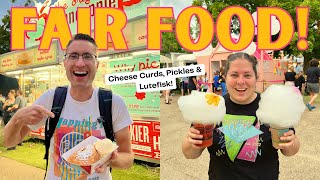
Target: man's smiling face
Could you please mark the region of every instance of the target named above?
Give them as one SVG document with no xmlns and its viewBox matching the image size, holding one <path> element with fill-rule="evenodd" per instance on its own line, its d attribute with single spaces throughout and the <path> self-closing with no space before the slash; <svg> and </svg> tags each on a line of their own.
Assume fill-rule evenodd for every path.
<svg viewBox="0 0 320 180">
<path fill-rule="evenodd" d="M 69 46 L 66 51 L 67 56 L 64 62 L 64 65 L 66 72 L 67 77 L 70 82 L 72 87 L 78 87 L 83 88 L 91 86 L 96 74 L 98 66 L 99 63 L 95 57 L 97 54 L 97 49 L 94 44 L 88 41 L 84 40 L 74 40 Z M 89 56 L 93 56 L 93 57 L 92 61 L 89 61 L 83 58 L 84 57 L 91 57 Z M 79 55 L 78 59 L 76 60 L 77 55 Z"/>
</svg>

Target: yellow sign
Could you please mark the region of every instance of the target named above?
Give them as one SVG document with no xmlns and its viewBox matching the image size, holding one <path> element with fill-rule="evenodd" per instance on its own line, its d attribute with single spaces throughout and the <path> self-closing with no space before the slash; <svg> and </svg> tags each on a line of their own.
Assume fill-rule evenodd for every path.
<svg viewBox="0 0 320 180">
<path fill-rule="evenodd" d="M 14 53 L 13 54 L 14 60 L 17 68 L 22 67 L 22 68 L 28 66 L 32 65 L 34 61 L 34 57 L 35 57 L 34 55 L 35 51 L 34 49 L 31 49 L 22 51 Z"/>
<path fill-rule="evenodd" d="M 50 65 L 56 63 L 58 63 L 57 54 L 57 41 L 53 42 L 50 49 L 46 50 L 38 50 L 38 47 L 33 48 L 22 51 L 16 51 L 0 56 L 0 72 L 4 73 L 5 72 L 19 70 L 28 68 L 32 68 L 41 66 Z"/>
<path fill-rule="evenodd" d="M 12 70 L 15 70 L 16 69 L 16 65 L 14 61 L 13 54 L 7 54 L 9 55 L 0 56 L 0 72 L 4 72 Z"/>
</svg>

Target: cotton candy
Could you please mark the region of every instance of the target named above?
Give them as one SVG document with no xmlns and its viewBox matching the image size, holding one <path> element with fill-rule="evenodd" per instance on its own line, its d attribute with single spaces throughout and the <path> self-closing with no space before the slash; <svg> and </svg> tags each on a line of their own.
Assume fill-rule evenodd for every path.
<svg viewBox="0 0 320 180">
<path fill-rule="evenodd" d="M 300 120 L 303 113 L 305 109 L 305 104 L 304 104 L 302 95 L 298 92 L 295 91 L 294 87 L 290 86 L 282 85 L 270 85 L 261 95 L 261 99 L 259 103 L 259 107 L 256 114 L 260 122 L 264 124 L 268 124 L 274 128 L 287 128 L 292 127 L 297 124 Z"/>
<path fill-rule="evenodd" d="M 178 100 L 179 109 L 180 109 L 184 118 L 184 119 L 187 123 L 216 124 L 220 123 L 223 119 L 225 114 L 226 114 L 226 110 L 224 98 L 213 93 L 209 93 L 194 91 L 189 95 L 187 96 L 181 96 Z M 215 99 L 213 103 L 212 102 L 213 100 L 207 97 L 214 97 Z M 217 103 L 216 105 L 214 104 Z"/>
</svg>

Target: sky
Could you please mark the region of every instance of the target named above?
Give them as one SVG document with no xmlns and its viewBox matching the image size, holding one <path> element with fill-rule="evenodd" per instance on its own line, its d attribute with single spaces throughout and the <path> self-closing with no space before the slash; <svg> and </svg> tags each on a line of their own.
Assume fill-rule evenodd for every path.
<svg viewBox="0 0 320 180">
<path fill-rule="evenodd" d="M 25 4 L 26 0 L 16 0 L 16 2 L 15 3 L 11 3 L 11 0 L 1 0 L 0 15 L 0 19 L 2 19 L 4 16 L 5 15 L 7 14 L 7 10 L 10 10 L 11 6 L 23 6 Z M 43 2 L 46 0 L 37 0 L 37 2 Z M 31 5 L 34 5 L 33 1 L 32 3 L 31 1 Z M 1 20 L 0 22 L 0 24 L 2 24 Z M 55 1 L 56 0 L 52 1 L 55 2 Z"/>
</svg>

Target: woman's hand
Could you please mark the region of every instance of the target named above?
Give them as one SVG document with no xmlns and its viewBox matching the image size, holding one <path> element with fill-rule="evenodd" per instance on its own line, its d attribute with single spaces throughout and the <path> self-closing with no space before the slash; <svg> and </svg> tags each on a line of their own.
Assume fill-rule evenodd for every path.
<svg viewBox="0 0 320 180">
<path fill-rule="evenodd" d="M 294 141 L 296 137 L 293 130 L 289 130 L 288 132 L 284 133 L 284 135 L 280 137 L 280 140 L 284 142 L 280 143 L 279 144 L 279 149 L 286 149 L 290 148 L 289 149 L 293 146 L 294 146 Z"/>
<path fill-rule="evenodd" d="M 280 143 L 279 144 L 279 149 L 280 149 L 282 154 L 286 156 L 292 156 L 296 154 L 299 150 L 300 146 L 300 142 L 297 136 L 295 135 L 293 130 L 291 130 L 287 132 L 282 136 L 280 138 L 281 141 L 286 141 L 288 142 Z"/>
<path fill-rule="evenodd" d="M 199 130 L 198 130 L 193 127 L 192 126 L 189 130 L 187 139 L 188 141 L 188 143 L 190 143 L 192 147 L 192 148 L 199 149 L 204 149 L 198 146 L 196 146 L 202 144 L 202 140 L 201 140 L 203 137 L 203 135 L 201 135 Z"/>
</svg>

